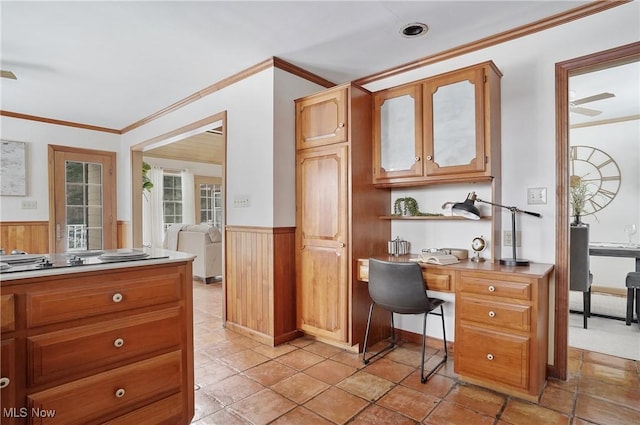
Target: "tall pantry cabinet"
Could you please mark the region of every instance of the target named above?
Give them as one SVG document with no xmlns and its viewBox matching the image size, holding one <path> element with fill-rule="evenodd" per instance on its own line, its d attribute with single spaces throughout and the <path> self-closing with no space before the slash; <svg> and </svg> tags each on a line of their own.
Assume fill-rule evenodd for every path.
<svg viewBox="0 0 640 425">
<path fill-rule="evenodd" d="M 389 213 L 390 205 L 390 190 L 375 189 L 372 183 L 372 160 L 371 125 L 372 113 L 371 94 L 360 87 L 347 83 L 296 101 L 296 266 L 297 322 L 298 329 L 320 340 L 349 349 L 362 349 L 370 299 L 366 284 L 356 280 L 356 262 L 358 258 L 366 258 L 386 252 L 386 242 L 390 235 L 390 221 L 378 218 Z M 377 315 L 374 319 L 373 341 L 387 336 L 389 320 L 388 315 Z"/>
</svg>

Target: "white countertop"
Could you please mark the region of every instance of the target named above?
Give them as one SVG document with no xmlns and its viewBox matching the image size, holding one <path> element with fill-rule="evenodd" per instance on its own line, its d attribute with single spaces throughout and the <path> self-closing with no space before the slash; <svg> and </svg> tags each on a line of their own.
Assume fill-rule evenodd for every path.
<svg viewBox="0 0 640 425">
<path fill-rule="evenodd" d="M 196 256 L 188 253 L 152 248 L 143 248 L 144 252 L 148 253 L 150 257 L 141 260 L 129 261 L 115 261 L 92 264 L 86 264 L 78 266 L 61 267 L 15 272 L 4 272 L 0 273 L 0 282 L 11 281 L 44 276 L 54 276 L 103 270 L 107 269 L 109 270 L 163 264 L 193 260 Z"/>
</svg>

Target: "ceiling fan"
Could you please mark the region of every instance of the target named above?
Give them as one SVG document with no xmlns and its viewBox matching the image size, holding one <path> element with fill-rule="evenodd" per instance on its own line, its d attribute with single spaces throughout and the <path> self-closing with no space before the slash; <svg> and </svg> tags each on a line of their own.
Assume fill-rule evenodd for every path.
<svg viewBox="0 0 640 425">
<path fill-rule="evenodd" d="M 580 114 L 590 116 L 596 116 L 602 113 L 602 111 L 584 107 L 577 106 L 584 104 L 613 97 L 615 97 L 615 94 L 607 92 L 603 92 L 598 94 L 582 98 L 569 101 L 570 111 Z M 571 92 L 569 97 L 575 96 L 575 92 Z"/>
<path fill-rule="evenodd" d="M 17 78 L 13 72 L 6 70 L 0 70 L 0 77 L 3 78 L 13 79 L 16 80 Z"/>
</svg>

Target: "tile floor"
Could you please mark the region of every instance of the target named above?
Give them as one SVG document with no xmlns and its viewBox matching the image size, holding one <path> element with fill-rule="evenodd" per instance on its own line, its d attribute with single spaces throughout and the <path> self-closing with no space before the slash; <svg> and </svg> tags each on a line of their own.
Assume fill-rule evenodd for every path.
<svg viewBox="0 0 640 425">
<path fill-rule="evenodd" d="M 567 381 L 549 380 L 538 405 L 457 381 L 451 360 L 424 385 L 419 383 L 420 346 L 407 343 L 364 367 L 359 356 L 322 343 L 303 338 L 272 348 L 223 328 L 221 324 L 221 284 L 205 285 L 197 280 L 194 284 L 195 359 L 196 405 L 193 423 L 198 425 L 269 424 L 427 424 L 502 425 L 511 424 L 640 425 L 640 362 L 569 348 L 569 377 Z M 440 354 L 432 348 L 428 353 L 434 357 Z"/>
</svg>

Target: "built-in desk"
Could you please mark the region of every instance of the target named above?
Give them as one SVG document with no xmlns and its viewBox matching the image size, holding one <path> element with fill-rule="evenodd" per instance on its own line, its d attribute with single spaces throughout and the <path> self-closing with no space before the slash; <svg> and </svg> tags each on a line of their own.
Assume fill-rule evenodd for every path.
<svg viewBox="0 0 640 425">
<path fill-rule="evenodd" d="M 550 264 L 534 263 L 526 267 L 505 266 L 488 261 L 478 263 L 468 260 L 464 260 L 459 263 L 445 266 L 419 263 L 423 270 L 426 288 L 430 290 L 455 293 L 455 323 L 454 368 L 460 379 L 528 400 L 537 401 L 546 381 L 548 340 L 549 294 L 548 282 L 554 267 Z M 357 266 L 357 279 L 368 282 L 368 259 L 359 259 Z M 400 256 L 379 256 L 374 258 L 390 261 L 409 262 L 416 255 Z"/>
</svg>

